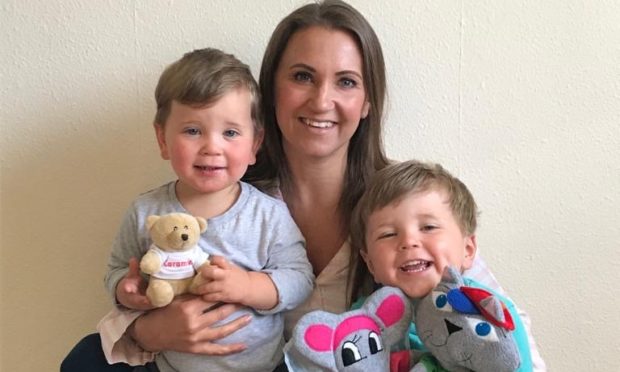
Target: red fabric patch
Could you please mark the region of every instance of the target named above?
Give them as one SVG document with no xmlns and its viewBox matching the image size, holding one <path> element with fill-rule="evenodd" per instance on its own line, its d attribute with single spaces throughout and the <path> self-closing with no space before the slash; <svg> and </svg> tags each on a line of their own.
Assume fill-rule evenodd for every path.
<svg viewBox="0 0 620 372">
<path fill-rule="evenodd" d="M 479 304 L 482 300 L 488 297 L 493 296 L 493 294 L 483 289 L 479 288 L 462 286 L 460 289 L 475 305 L 484 317 L 490 322 L 495 325 L 506 329 L 511 331 L 515 329 L 514 323 L 511 315 L 504 303 L 496 297 L 501 303 L 504 317 L 504 321 L 497 319 L 483 307 Z"/>
<path fill-rule="evenodd" d="M 401 350 L 403 351 L 392 352 L 390 355 L 390 372 L 408 372 L 410 369 L 410 352 L 407 350 Z"/>
</svg>

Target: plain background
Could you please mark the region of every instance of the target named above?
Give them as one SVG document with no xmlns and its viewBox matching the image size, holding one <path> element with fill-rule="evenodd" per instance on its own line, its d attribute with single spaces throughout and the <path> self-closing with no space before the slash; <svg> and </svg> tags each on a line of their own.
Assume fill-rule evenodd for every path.
<svg viewBox="0 0 620 372">
<path fill-rule="evenodd" d="M 620 301 L 618 294 L 620 248 L 620 1 L 572 0 L 476 0 L 350 0 L 373 24 L 382 42 L 388 71 L 390 96 L 386 126 L 386 146 L 392 159 L 416 158 L 440 162 L 470 185 L 482 211 L 478 236 L 481 253 L 510 295 L 532 317 L 535 336 L 550 371 L 617 370 L 620 359 Z M 277 22 L 305 0 L 234 1 L 112 0 L 2 0 L 1 13 L 1 182 L 0 371 L 54 371 L 75 342 L 91 331 L 112 305 L 102 286 L 108 251 L 123 213 L 135 196 L 172 178 L 168 164 L 160 160 L 151 124 L 154 111 L 153 90 L 161 70 L 189 50 L 210 46 L 225 49 L 250 64 L 256 76 L 265 45 Z"/>
</svg>

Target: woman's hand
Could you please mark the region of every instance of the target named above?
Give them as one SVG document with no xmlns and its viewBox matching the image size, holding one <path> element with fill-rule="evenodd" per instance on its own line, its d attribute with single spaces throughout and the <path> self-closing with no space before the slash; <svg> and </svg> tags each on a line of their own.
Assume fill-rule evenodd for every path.
<svg viewBox="0 0 620 372">
<path fill-rule="evenodd" d="M 136 319 L 128 331 L 130 335 L 143 349 L 151 351 L 172 350 L 181 352 L 214 355 L 226 355 L 235 353 L 245 350 L 246 346 L 242 343 L 228 344 L 216 344 L 211 342 L 225 337 L 246 326 L 251 320 L 251 315 L 244 315 L 226 324 L 214 327 L 212 325 L 224 319 L 240 308 L 240 305 L 226 304 L 218 306 L 211 302 L 204 301 L 201 297 L 190 295 L 176 297 L 168 306 L 150 311 Z"/>
<path fill-rule="evenodd" d="M 153 308 L 153 306 L 145 295 L 145 292 L 147 284 L 140 274 L 139 264 L 136 258 L 134 257 L 129 260 L 129 272 L 118 282 L 116 289 L 116 298 L 119 303 L 128 308 L 136 310 L 148 310 Z"/>
</svg>

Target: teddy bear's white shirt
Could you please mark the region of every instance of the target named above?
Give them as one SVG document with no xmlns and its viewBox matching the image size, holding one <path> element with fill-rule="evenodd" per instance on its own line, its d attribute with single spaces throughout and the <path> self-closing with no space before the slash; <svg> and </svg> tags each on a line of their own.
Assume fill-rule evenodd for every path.
<svg viewBox="0 0 620 372">
<path fill-rule="evenodd" d="M 151 276 L 161 279 L 183 279 L 191 277 L 195 275 L 197 270 L 203 263 L 207 261 L 209 256 L 206 252 L 202 251 L 198 245 L 188 250 L 180 252 L 170 252 L 164 251 L 155 245 L 154 244 L 150 246 L 150 250 L 158 255 L 162 264 L 159 271 Z"/>
</svg>

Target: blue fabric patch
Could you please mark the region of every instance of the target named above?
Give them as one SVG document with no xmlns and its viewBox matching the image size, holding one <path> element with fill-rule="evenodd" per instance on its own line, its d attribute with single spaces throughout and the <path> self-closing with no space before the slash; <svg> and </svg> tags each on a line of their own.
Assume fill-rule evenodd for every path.
<svg viewBox="0 0 620 372">
<path fill-rule="evenodd" d="M 423 351 L 427 351 L 427 349 L 426 348 L 417 334 L 416 325 L 412 322 L 410 325 L 408 333 L 410 345 L 410 348 L 414 350 Z"/>
<path fill-rule="evenodd" d="M 451 305 L 453 309 L 461 313 L 470 314 L 479 314 L 478 310 L 470 299 L 465 296 L 465 294 L 458 289 L 451 289 L 447 294 L 449 304 Z"/>
</svg>

